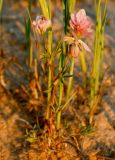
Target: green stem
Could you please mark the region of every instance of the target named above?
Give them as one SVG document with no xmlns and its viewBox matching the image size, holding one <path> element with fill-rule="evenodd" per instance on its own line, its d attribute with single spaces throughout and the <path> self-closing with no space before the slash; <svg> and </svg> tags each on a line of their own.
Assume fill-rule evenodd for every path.
<svg viewBox="0 0 115 160">
<path fill-rule="evenodd" d="M 52 76 L 51 71 L 52 57 L 52 52 L 51 54 L 52 46 L 52 30 L 49 30 L 48 33 L 48 51 L 51 57 L 49 61 L 48 75 L 48 91 L 47 104 L 48 102 L 47 107 L 47 113 L 46 118 L 49 119 L 50 111 L 49 112 L 50 108 L 50 105 L 51 91 L 52 79 L 51 74 Z"/>
<path fill-rule="evenodd" d="M 33 56 L 32 45 L 30 42 L 29 51 L 29 66 L 32 67 Z"/>
<path fill-rule="evenodd" d="M 68 27 L 70 14 L 74 9 L 75 5 L 75 0 L 63 0 L 64 10 L 64 31 L 65 35 L 66 35 L 68 31 Z M 59 70 L 63 70 L 62 69 L 65 63 L 65 59 L 67 52 L 67 46 L 65 42 L 63 45 L 63 52 L 60 57 L 59 68 Z M 62 104 L 63 88 L 63 84 L 60 80 L 59 87 L 59 108 L 60 108 Z M 58 129 L 60 128 L 61 116 L 61 110 L 59 110 L 57 114 L 56 120 L 57 128 Z M 72 76 L 70 79 L 69 85 L 70 84 L 68 88 L 68 92 L 70 92 L 72 84 Z M 74 60 L 72 60 L 70 72 L 73 73 L 73 70 L 72 72 L 74 65 Z M 63 76 L 62 79 L 64 82 Z"/>
<path fill-rule="evenodd" d="M 71 75 L 73 76 L 69 78 L 69 81 L 67 91 L 67 95 L 66 99 L 67 101 L 70 95 L 71 90 L 73 81 L 73 77 L 74 65 L 74 58 L 72 56 L 71 62 L 70 71 L 70 75 Z"/>
<path fill-rule="evenodd" d="M 57 130 L 59 130 L 61 122 L 61 113 L 60 109 L 57 113 L 56 118 L 56 126 Z M 61 108 L 61 104 L 63 95 L 63 85 L 61 81 L 60 83 L 59 96 L 59 107 L 57 108 Z"/>
<path fill-rule="evenodd" d="M 50 105 L 51 91 L 52 80 L 52 76 L 51 67 L 53 58 L 52 51 L 52 30 L 51 28 L 48 32 L 48 54 L 50 54 L 50 58 L 48 62 L 49 63 L 48 72 L 48 91 L 47 100 L 47 104 L 46 119 L 50 120 L 49 119 L 50 115 Z M 51 20 L 51 0 L 39 0 L 39 3 L 41 7 L 43 14 L 45 17 Z"/>
<path fill-rule="evenodd" d="M 63 91 L 63 85 L 62 81 L 64 80 L 62 76 L 61 78 L 63 80 L 60 80 L 59 85 L 59 100 L 58 109 L 62 108 L 61 107 L 62 103 Z M 61 121 L 61 111 L 60 110 L 57 112 L 56 119 L 56 126 L 57 130 L 59 130 Z M 59 66 L 59 71 L 61 71 L 65 60 L 65 56 L 63 53 L 60 55 Z"/>
<path fill-rule="evenodd" d="M 30 67 L 32 67 L 33 56 L 32 53 L 32 49 L 31 36 L 31 21 L 29 17 L 28 18 L 25 23 L 25 31 L 27 43 L 27 50 L 29 55 L 28 58 L 29 56 L 28 62 Z M 31 10 L 32 0 L 28 0 L 28 7 L 29 15 L 31 15 Z"/>
<path fill-rule="evenodd" d="M 80 54 L 80 61 L 82 69 L 82 70 L 84 77 L 84 82 L 83 83 L 85 87 L 86 85 L 86 80 L 87 76 L 86 78 L 87 74 L 86 76 L 87 72 L 87 68 L 85 56 L 85 53 L 82 51 Z"/>
<path fill-rule="evenodd" d="M 105 1 L 104 12 L 103 10 L 103 14 L 102 16 L 101 9 L 101 0 L 98 0 L 97 6 L 96 21 L 96 27 L 95 40 L 95 44 L 94 48 L 95 46 L 94 55 L 94 60 L 93 69 L 91 77 L 91 85 L 90 102 L 90 109 L 91 107 L 90 114 L 90 123 L 92 123 L 94 114 L 96 110 L 98 104 L 100 100 L 100 89 L 101 91 L 100 87 L 102 82 L 103 76 L 103 63 L 104 55 L 103 51 L 104 43 L 104 27 L 106 19 L 107 5 L 107 1 Z"/>
<path fill-rule="evenodd" d="M 69 18 L 68 20 L 69 11 L 68 4 L 68 0 L 63 0 L 64 8 L 64 33 L 67 34 L 67 30 L 68 22 Z M 63 52 L 60 56 L 59 65 L 59 71 L 61 71 L 62 70 L 65 59 L 66 49 L 66 45 L 64 41 L 63 48 Z M 58 106 L 59 104 L 58 108 L 62 107 L 61 106 L 63 93 L 63 84 L 60 79 L 59 86 L 59 102 Z M 61 111 L 59 111 L 56 116 L 56 126 L 58 130 L 60 128 L 61 118 Z"/>
<path fill-rule="evenodd" d="M 94 57 L 93 68 L 91 76 L 91 80 L 90 82 L 91 86 L 90 101 L 90 108 L 94 107 L 93 106 L 93 102 L 95 98 L 96 94 L 96 91 L 98 88 L 99 72 L 100 55 L 100 34 L 101 20 L 100 16 L 101 8 L 101 0 L 98 0 L 97 8 L 95 9 L 97 9 L 96 16 L 96 30 L 95 35 L 94 50 Z"/>
</svg>

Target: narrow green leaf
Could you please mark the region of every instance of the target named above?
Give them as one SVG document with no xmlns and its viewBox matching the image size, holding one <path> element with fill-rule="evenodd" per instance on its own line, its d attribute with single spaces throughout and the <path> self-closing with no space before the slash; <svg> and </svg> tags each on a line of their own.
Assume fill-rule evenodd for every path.
<svg viewBox="0 0 115 160">
<path fill-rule="evenodd" d="M 73 75 L 64 75 L 65 78 L 69 78 L 74 76 Z"/>
<path fill-rule="evenodd" d="M 70 0 L 68 1 L 69 5 L 69 10 L 70 14 L 74 11 L 75 3 L 76 5 L 76 0 Z"/>
<path fill-rule="evenodd" d="M 43 13 L 43 14 L 46 18 L 50 18 L 50 15 L 48 5 L 47 0 L 38 0 Z"/>
<path fill-rule="evenodd" d="M 106 1 L 104 7 L 103 15 L 102 20 L 102 27 L 104 27 L 106 21 L 107 11 L 107 0 Z"/>
<path fill-rule="evenodd" d="M 3 1 L 4 0 L 0 0 L 0 15 L 2 13 Z"/>
</svg>

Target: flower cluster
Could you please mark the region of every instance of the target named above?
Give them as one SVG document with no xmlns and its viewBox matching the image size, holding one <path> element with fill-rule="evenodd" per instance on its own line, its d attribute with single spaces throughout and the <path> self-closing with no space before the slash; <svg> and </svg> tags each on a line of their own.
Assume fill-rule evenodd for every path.
<svg viewBox="0 0 115 160">
<path fill-rule="evenodd" d="M 73 14 L 71 14 L 70 25 L 71 29 L 74 31 L 78 38 L 79 36 L 80 38 L 83 37 L 89 36 L 92 32 L 91 26 L 92 28 L 92 23 L 91 19 L 87 16 L 85 11 L 86 10 L 82 9 L 77 13 Z"/>
<path fill-rule="evenodd" d="M 69 22 L 70 26 L 71 36 L 67 36 L 64 38 L 64 42 L 65 40 L 69 45 L 69 53 L 72 57 L 77 58 L 81 51 L 86 50 L 88 52 L 90 52 L 90 50 L 86 43 L 85 43 L 80 39 L 83 38 L 84 38 L 90 35 L 91 35 L 92 31 L 92 23 L 91 19 L 87 16 L 85 11 L 86 10 L 82 9 L 77 13 L 71 14 L 71 18 Z M 51 20 L 48 19 L 43 16 L 38 16 L 35 18 L 37 19 L 32 22 L 32 23 L 36 31 L 40 33 L 41 34 L 43 34 L 47 29 L 51 27 Z"/>
<path fill-rule="evenodd" d="M 64 41 L 68 43 L 69 45 L 69 51 L 68 51 L 71 56 L 75 58 L 77 58 L 81 51 L 86 50 L 88 52 L 90 52 L 91 51 L 87 44 L 83 42 L 83 41 L 79 39 L 75 39 L 74 37 L 65 36 L 64 39 Z"/>
<path fill-rule="evenodd" d="M 69 45 L 69 53 L 72 57 L 77 58 L 81 51 L 86 50 L 88 52 L 90 52 L 90 48 L 87 45 L 87 44 L 82 41 L 81 38 L 84 38 L 90 35 L 91 35 L 92 31 L 92 23 L 91 19 L 87 16 L 85 11 L 86 10 L 82 9 L 77 13 L 73 14 L 71 14 L 71 17 L 70 22 L 69 22 L 72 35 L 71 36 L 67 36 L 64 38 L 64 42 L 65 40 Z"/>
<path fill-rule="evenodd" d="M 47 19 L 43 16 L 38 16 L 37 15 L 36 20 L 35 19 L 32 23 L 36 31 L 40 33 L 40 34 L 44 34 L 42 33 L 46 32 L 47 29 L 51 27 L 51 20 Z"/>
</svg>

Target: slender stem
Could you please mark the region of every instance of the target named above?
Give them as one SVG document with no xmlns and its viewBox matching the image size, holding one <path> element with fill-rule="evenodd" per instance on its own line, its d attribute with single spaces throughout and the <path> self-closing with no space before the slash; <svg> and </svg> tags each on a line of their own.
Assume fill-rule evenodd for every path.
<svg viewBox="0 0 115 160">
<path fill-rule="evenodd" d="M 67 19 L 66 21 L 68 22 L 66 22 L 68 26 L 70 15 L 73 11 L 76 3 L 76 0 L 70 0 L 72 1 L 68 0 L 68 1 L 65 0 L 66 2 L 67 7 L 68 11 L 66 14 L 67 16 L 66 20 Z M 70 77 L 69 80 L 67 91 L 66 100 L 69 98 L 72 86 L 73 78 L 74 77 Z M 70 75 L 73 75 L 74 65 L 74 58 L 72 58 L 70 64 L 70 72 L 69 70 Z M 68 30 L 66 29 L 67 27 L 67 25 L 66 27 L 65 29 Z"/>
<path fill-rule="evenodd" d="M 74 64 L 74 58 L 72 56 L 71 62 L 70 71 L 70 75 L 71 75 L 73 76 L 69 78 L 69 81 L 67 91 L 67 95 L 66 99 L 68 100 L 68 98 L 69 98 L 72 86 L 73 78 Z"/>
<path fill-rule="evenodd" d="M 53 58 L 52 51 L 52 30 L 51 28 L 48 32 L 48 54 L 50 55 L 50 59 L 48 61 L 49 66 L 48 69 L 48 91 L 47 100 L 47 104 L 46 119 L 50 120 L 49 119 L 50 115 L 50 105 L 51 91 L 52 80 L 52 76 L 51 67 Z M 39 0 L 39 3 L 41 7 L 43 14 L 45 17 L 51 20 L 51 0 Z"/>
<path fill-rule="evenodd" d="M 68 4 L 68 0 L 63 0 L 64 8 L 64 33 L 66 34 L 67 33 L 68 19 L 69 11 Z M 66 45 L 64 41 L 63 46 L 63 51 L 61 55 L 60 54 L 59 67 L 59 71 L 62 70 L 65 59 L 66 49 Z M 58 108 L 62 107 L 61 106 L 63 93 L 63 84 L 60 79 L 59 86 L 59 101 Z M 61 116 L 61 111 L 59 111 L 56 116 L 56 126 L 58 130 L 60 128 Z"/>
<path fill-rule="evenodd" d="M 32 67 L 33 56 L 33 52 L 32 48 L 33 50 L 32 45 L 30 42 L 29 51 L 29 55 L 30 53 L 29 58 L 29 66 Z"/>
<path fill-rule="evenodd" d="M 101 37 L 102 47 L 101 58 L 100 71 L 100 80 L 102 83 L 103 77 L 103 69 L 104 55 L 104 29 L 106 20 L 107 12 L 107 0 L 105 2 L 103 14 L 102 21 L 101 33 Z"/>
<path fill-rule="evenodd" d="M 63 0 L 64 8 L 64 31 L 65 35 L 66 35 L 68 31 L 68 27 L 70 14 L 73 10 L 75 5 L 75 0 L 70 0 L 72 1 L 68 0 Z M 67 46 L 65 42 L 64 41 L 63 48 L 63 52 L 60 57 L 59 68 L 60 71 L 63 67 L 65 63 L 65 58 L 67 54 Z M 60 108 L 62 104 L 63 90 L 63 84 L 60 80 L 59 87 L 59 105 L 58 107 Z M 61 110 L 59 110 L 57 114 L 56 120 L 57 128 L 58 129 L 60 128 L 61 116 Z M 70 81 L 69 83 L 68 92 L 70 92 L 72 84 L 72 76 L 69 81 Z M 72 72 L 74 65 L 74 60 L 72 60 L 72 62 L 70 72 L 73 73 L 73 70 Z M 62 76 L 62 80 L 64 81 L 64 79 Z"/>
<path fill-rule="evenodd" d="M 85 56 L 85 52 L 84 54 L 83 50 L 80 54 L 80 61 L 82 69 L 82 70 L 84 77 L 83 76 L 84 80 L 83 83 L 85 88 L 86 85 L 86 80 L 87 76 L 86 78 L 87 74 L 86 76 L 87 72 L 87 68 Z"/>
<path fill-rule="evenodd" d="M 98 0 L 97 6 L 96 21 L 96 26 L 95 41 L 94 48 L 95 46 L 94 55 L 94 60 L 93 69 L 91 77 L 91 86 L 90 103 L 90 109 L 91 107 L 90 114 L 90 123 L 92 123 L 94 114 L 96 110 L 98 104 L 100 100 L 100 89 L 101 91 L 100 87 L 102 82 L 103 76 L 103 61 L 104 55 L 103 51 L 104 43 L 104 26 L 106 19 L 106 15 L 107 7 L 106 9 L 107 3 L 107 1 L 105 1 L 104 12 L 103 10 L 103 15 L 101 16 L 102 12 L 101 14 L 101 0 Z"/>
<path fill-rule="evenodd" d="M 56 125 L 57 131 L 60 127 L 61 121 L 61 111 L 58 111 L 57 115 L 56 116 Z M 60 84 L 59 97 L 60 97 L 59 100 L 59 108 L 61 108 L 62 97 L 63 89 L 63 84 Z M 61 82 L 60 81 L 60 83 L 61 83 Z"/>
<path fill-rule="evenodd" d="M 31 36 L 31 20 L 29 16 L 28 19 L 26 20 L 25 27 L 25 31 L 27 43 L 27 50 L 29 55 L 28 58 L 29 56 L 28 62 L 30 67 L 32 67 L 33 56 L 32 49 Z M 28 9 L 29 15 L 31 14 L 31 10 L 32 0 L 28 0 Z"/>
<path fill-rule="evenodd" d="M 52 58 L 53 60 L 52 55 L 52 30 L 51 28 L 48 32 L 48 54 L 50 55 L 50 59 L 48 61 L 49 66 L 48 69 L 48 91 L 47 100 L 47 104 L 46 119 L 50 120 L 49 119 L 50 115 L 50 105 L 51 91 L 52 79 L 52 75 L 51 77 L 52 73 L 51 72 Z M 39 3 L 40 1 L 40 5 L 43 13 L 45 17 L 49 18 L 51 21 L 51 0 L 45 1 L 47 0 L 40 0 Z"/>
<path fill-rule="evenodd" d="M 58 108 L 61 108 L 62 101 L 63 93 L 63 84 L 61 80 L 60 79 L 59 86 L 59 101 Z M 61 119 L 61 111 L 59 111 L 58 113 L 57 111 L 56 119 L 56 123 L 57 131 L 60 127 Z M 59 71 L 63 70 L 62 69 L 63 64 L 65 60 L 64 61 L 65 57 L 63 54 L 63 52 L 60 56 L 59 65 Z M 63 77 L 62 78 L 61 76 L 62 80 L 64 80 Z"/>
<path fill-rule="evenodd" d="M 51 74 L 52 76 L 51 71 L 52 57 L 51 48 L 52 50 L 52 31 L 50 31 L 52 30 L 48 31 L 48 51 L 51 57 L 49 61 L 48 74 L 48 91 L 47 104 L 48 102 L 47 109 L 47 113 L 46 118 L 49 119 L 50 111 L 49 112 L 50 106 L 51 90 L 52 80 Z"/>
<path fill-rule="evenodd" d="M 99 74 L 98 76 L 99 72 L 99 68 L 100 54 L 100 27 L 101 23 L 100 14 L 101 0 L 98 0 L 98 2 L 96 10 L 96 31 L 95 35 L 94 50 L 94 57 L 93 68 L 91 78 L 91 83 L 90 81 L 91 85 L 91 89 L 90 100 L 90 108 L 94 107 L 93 106 L 93 100 L 94 100 L 96 95 L 96 91 L 98 88 L 98 80 Z"/>
</svg>

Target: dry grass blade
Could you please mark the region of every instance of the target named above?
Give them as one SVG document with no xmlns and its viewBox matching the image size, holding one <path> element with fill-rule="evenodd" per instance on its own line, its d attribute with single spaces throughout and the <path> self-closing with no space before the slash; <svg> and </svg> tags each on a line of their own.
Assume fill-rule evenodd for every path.
<svg viewBox="0 0 115 160">
<path fill-rule="evenodd" d="M 57 112 L 60 111 L 64 110 L 70 102 L 72 100 L 76 97 L 76 95 L 77 91 L 76 91 L 74 92 L 73 92 L 71 96 L 70 95 L 70 99 L 69 97 L 68 99 L 64 105 L 57 110 Z"/>
</svg>

